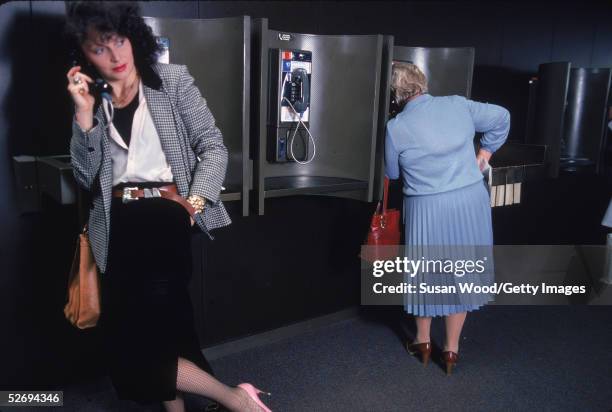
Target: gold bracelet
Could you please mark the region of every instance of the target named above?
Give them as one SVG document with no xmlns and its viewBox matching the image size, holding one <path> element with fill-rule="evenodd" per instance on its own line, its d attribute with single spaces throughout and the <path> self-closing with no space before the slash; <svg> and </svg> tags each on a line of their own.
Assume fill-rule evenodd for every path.
<svg viewBox="0 0 612 412">
<path fill-rule="evenodd" d="M 195 210 L 195 214 L 200 213 L 203 211 L 205 204 L 205 200 L 203 197 L 196 195 L 190 195 L 187 199 L 187 200 L 192 206 Z"/>
</svg>

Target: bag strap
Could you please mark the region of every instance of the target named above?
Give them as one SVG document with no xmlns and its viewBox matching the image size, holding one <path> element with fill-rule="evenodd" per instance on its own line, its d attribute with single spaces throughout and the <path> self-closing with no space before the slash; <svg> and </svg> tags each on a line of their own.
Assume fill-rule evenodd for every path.
<svg viewBox="0 0 612 412">
<path fill-rule="evenodd" d="M 382 215 L 386 214 L 387 210 L 388 202 L 389 182 L 389 178 L 385 175 L 384 182 L 383 200 L 383 204 Z"/>
</svg>

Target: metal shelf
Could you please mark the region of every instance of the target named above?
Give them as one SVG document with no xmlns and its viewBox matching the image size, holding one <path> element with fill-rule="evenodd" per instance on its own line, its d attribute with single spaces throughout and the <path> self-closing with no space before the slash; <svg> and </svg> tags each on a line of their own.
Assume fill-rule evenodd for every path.
<svg viewBox="0 0 612 412">
<path fill-rule="evenodd" d="M 495 153 L 491 159 L 491 166 L 495 168 L 505 167 L 526 166 L 543 166 L 545 162 L 546 150 L 546 146 L 534 144 L 523 144 L 508 141 Z"/>
<path fill-rule="evenodd" d="M 62 204 L 72 204 L 76 203 L 77 195 L 77 186 L 72 173 L 72 168 L 69 155 L 62 155 L 60 156 L 38 157 L 39 182 L 41 191 L 49 195 Z M 224 202 L 235 201 L 240 201 L 242 198 L 241 187 L 236 185 L 229 185 L 220 195 L 220 200 Z"/>
<path fill-rule="evenodd" d="M 366 181 L 344 178 L 316 176 L 283 176 L 281 177 L 269 177 L 264 179 L 264 194 L 265 198 L 279 197 L 306 194 L 318 194 L 355 190 L 368 189 L 368 182 Z"/>
<path fill-rule="evenodd" d="M 57 156 L 37 157 L 37 162 L 39 185 L 40 191 L 50 196 L 62 205 L 73 204 L 77 202 L 77 186 L 73 175 L 70 155 L 61 155 Z"/>
<path fill-rule="evenodd" d="M 240 201 L 242 196 L 241 192 L 241 188 L 237 187 L 227 187 L 226 190 L 222 191 L 220 195 L 220 200 L 224 202 L 235 201 Z"/>
<path fill-rule="evenodd" d="M 518 181 L 522 182 L 545 179 L 546 174 L 545 160 L 546 158 L 546 146 L 542 145 L 528 144 L 524 144 L 512 142 L 507 142 L 495 153 L 491 159 L 491 166 L 493 169 L 493 181 L 502 182 L 509 178 L 511 182 Z"/>
</svg>

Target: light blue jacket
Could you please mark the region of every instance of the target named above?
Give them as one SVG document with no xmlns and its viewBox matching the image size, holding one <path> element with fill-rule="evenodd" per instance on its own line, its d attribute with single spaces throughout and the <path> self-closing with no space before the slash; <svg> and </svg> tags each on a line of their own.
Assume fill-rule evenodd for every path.
<svg viewBox="0 0 612 412">
<path fill-rule="evenodd" d="M 493 154 L 506 140 L 510 127 L 510 114 L 506 109 L 500 106 L 472 101 L 460 96 L 435 97 L 428 94 L 424 94 L 408 102 L 400 114 L 388 122 L 385 147 L 385 163 L 387 176 L 391 179 L 398 179 L 401 171 L 405 195 L 424 195 L 444 192 L 467 186 L 482 180 L 483 177 L 476 162 L 473 140 L 475 132 L 484 132 L 480 146 Z"/>
</svg>

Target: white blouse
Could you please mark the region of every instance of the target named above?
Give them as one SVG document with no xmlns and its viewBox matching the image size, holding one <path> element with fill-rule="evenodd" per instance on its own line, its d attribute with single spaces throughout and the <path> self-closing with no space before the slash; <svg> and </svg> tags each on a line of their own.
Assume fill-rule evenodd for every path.
<svg viewBox="0 0 612 412">
<path fill-rule="evenodd" d="M 129 149 L 115 127 L 111 122 L 109 126 L 111 155 L 113 170 L 113 186 L 125 182 L 173 182 L 173 174 L 162 149 L 159 137 L 149 111 L 143 91 L 142 80 L 139 84 L 139 104 L 135 112 L 133 121 Z"/>
</svg>

